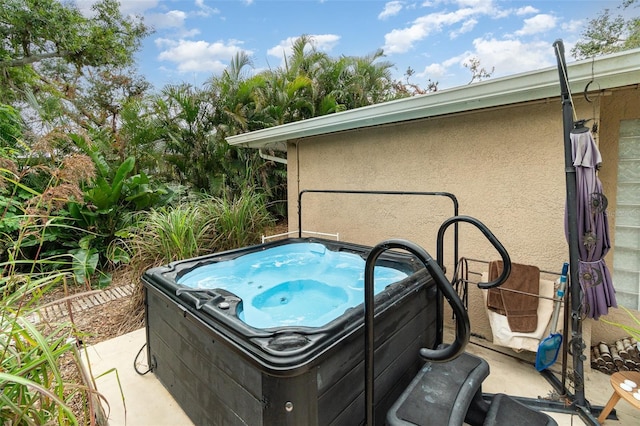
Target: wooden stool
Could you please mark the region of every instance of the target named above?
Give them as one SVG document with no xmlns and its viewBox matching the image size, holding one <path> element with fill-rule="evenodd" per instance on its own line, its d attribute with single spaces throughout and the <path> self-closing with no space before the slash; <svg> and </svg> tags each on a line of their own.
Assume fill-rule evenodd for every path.
<svg viewBox="0 0 640 426">
<path fill-rule="evenodd" d="M 625 371 L 621 372 L 617 372 L 612 375 L 610 381 L 614 391 L 613 394 L 602 411 L 597 420 L 602 424 L 620 399 L 622 398 L 634 407 L 640 409 L 640 401 L 633 396 L 634 393 L 640 391 L 640 372 Z M 627 391 L 621 388 L 619 385 L 628 379 L 636 383 L 637 387 L 631 391 Z"/>
</svg>

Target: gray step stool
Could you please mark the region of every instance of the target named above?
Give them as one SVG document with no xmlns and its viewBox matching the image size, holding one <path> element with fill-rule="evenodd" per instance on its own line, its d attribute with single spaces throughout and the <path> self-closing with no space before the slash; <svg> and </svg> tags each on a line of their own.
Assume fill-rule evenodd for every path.
<svg viewBox="0 0 640 426">
<path fill-rule="evenodd" d="M 489 374 L 489 365 L 482 359 L 464 352 L 457 359 L 443 363 L 427 362 L 387 413 L 387 424 L 391 426 L 460 426 L 465 422 L 470 425 L 495 426 L 524 424 L 534 426 L 552 426 L 557 424 L 553 419 L 545 414 L 532 409 L 503 394 L 496 395 L 490 405 L 482 396 L 482 382 Z"/>
</svg>

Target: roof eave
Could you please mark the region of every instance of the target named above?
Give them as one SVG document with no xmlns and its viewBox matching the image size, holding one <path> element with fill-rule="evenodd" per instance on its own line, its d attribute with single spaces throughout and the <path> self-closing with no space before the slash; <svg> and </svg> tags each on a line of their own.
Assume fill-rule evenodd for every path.
<svg viewBox="0 0 640 426">
<path fill-rule="evenodd" d="M 229 145 L 252 148 L 269 148 L 286 152 L 286 141 L 324 134 L 417 119 L 439 116 L 454 113 L 532 101 L 560 96 L 557 67 L 551 67 L 542 70 L 534 71 L 443 90 L 425 95 L 416 96 L 318 117 L 234 136 L 227 138 Z M 573 63 L 568 65 L 569 83 L 572 93 L 582 93 L 589 81 L 597 82 L 598 89 L 602 90 L 640 83 L 640 48 L 619 53 Z"/>
</svg>

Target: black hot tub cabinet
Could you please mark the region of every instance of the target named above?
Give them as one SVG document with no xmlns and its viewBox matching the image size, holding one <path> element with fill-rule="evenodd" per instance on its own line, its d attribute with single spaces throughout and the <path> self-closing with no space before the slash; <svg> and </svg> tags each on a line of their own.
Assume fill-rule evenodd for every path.
<svg viewBox="0 0 640 426">
<path fill-rule="evenodd" d="M 153 372 L 196 425 L 358 425 L 364 422 L 364 361 L 363 304 L 347 309 L 344 314 L 321 327 L 292 326 L 260 329 L 246 325 L 237 315 L 245 302 L 232 293 L 221 289 L 186 291 L 178 282 L 181 276 L 201 266 L 226 261 L 282 245 L 313 241 L 324 245 L 327 250 L 356 253 L 364 258 L 371 248 L 348 243 L 313 239 L 289 239 L 173 263 L 165 267 L 150 269 L 142 278 L 146 294 L 146 323 L 148 359 Z M 399 253 L 387 253 L 379 259 L 377 265 L 402 269 L 408 277 L 390 285 L 376 296 L 375 325 L 375 390 L 377 418 L 384 419 L 384 414 L 415 375 L 422 363 L 417 355 L 420 347 L 434 348 L 436 344 L 436 287 L 421 263 L 411 256 Z"/>
</svg>

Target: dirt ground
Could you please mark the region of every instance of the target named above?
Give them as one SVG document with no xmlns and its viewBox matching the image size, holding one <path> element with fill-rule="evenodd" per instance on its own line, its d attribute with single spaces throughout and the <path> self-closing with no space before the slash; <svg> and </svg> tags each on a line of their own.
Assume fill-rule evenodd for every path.
<svg viewBox="0 0 640 426">
<path fill-rule="evenodd" d="M 86 344 L 95 344 L 127 333 L 138 329 L 144 327 L 144 317 L 143 312 L 132 312 L 131 301 L 130 297 L 124 297 L 90 309 L 87 309 L 73 315 L 73 321 L 81 335 L 82 341 Z"/>
<path fill-rule="evenodd" d="M 70 315 L 60 318 L 55 318 L 55 322 L 71 322 L 83 343 L 88 344 L 94 344 L 131 332 L 144 326 L 144 312 L 134 289 L 134 295 L 125 297 L 121 297 L 88 309 L 72 310 Z M 54 302 L 65 298 L 70 299 L 70 294 L 82 298 L 87 289 L 80 287 L 70 287 L 66 288 L 58 288 L 46 294 L 42 300 L 42 304 Z M 137 280 L 130 271 L 124 269 L 113 273 L 113 282 L 109 288 L 127 285 Z M 67 308 L 71 307 L 70 303 L 66 303 Z"/>
<path fill-rule="evenodd" d="M 45 330 L 53 330 L 60 324 L 69 324 L 75 332 L 78 339 L 85 345 L 92 345 L 127 333 L 144 327 L 144 311 L 138 297 L 139 293 L 134 289 L 133 295 L 122 297 L 85 309 L 73 310 L 71 301 L 84 297 L 89 289 L 80 286 L 76 287 L 69 286 L 65 288 L 56 288 L 43 295 L 39 302 L 40 312 L 47 312 L 42 306 L 54 304 L 61 300 L 66 300 L 65 305 L 67 309 L 71 309 L 71 313 L 61 317 L 50 318 L 45 315 L 41 323 Z M 86 383 L 78 366 L 71 356 L 67 354 L 61 360 L 60 366 L 61 372 L 66 381 L 70 383 Z M 87 407 L 87 393 L 78 391 L 71 400 L 67 401 L 68 405 L 82 424 L 91 424 L 85 416 Z M 123 269 L 114 273 L 110 288 L 127 285 L 137 280 L 130 271 Z M 98 425 L 106 423 L 98 421 Z"/>
</svg>

